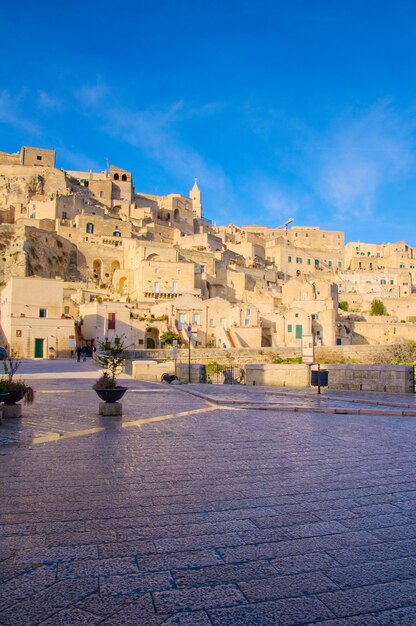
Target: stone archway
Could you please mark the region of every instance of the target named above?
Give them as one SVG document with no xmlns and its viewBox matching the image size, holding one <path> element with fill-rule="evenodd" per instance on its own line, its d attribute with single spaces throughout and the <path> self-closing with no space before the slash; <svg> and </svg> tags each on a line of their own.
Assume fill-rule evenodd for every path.
<svg viewBox="0 0 416 626">
<path fill-rule="evenodd" d="M 146 348 L 149 349 L 154 349 L 158 347 L 159 347 L 159 331 L 156 327 L 152 327 L 146 330 Z"/>
<path fill-rule="evenodd" d="M 103 269 L 102 261 L 99 259 L 95 259 L 93 262 L 93 274 L 95 279 L 100 280 L 102 277 L 102 267 Z"/>
</svg>

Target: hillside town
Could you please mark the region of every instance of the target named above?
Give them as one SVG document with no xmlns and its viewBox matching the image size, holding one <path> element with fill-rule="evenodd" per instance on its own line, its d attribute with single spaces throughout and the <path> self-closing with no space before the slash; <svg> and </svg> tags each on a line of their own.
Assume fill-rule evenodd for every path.
<svg viewBox="0 0 416 626">
<path fill-rule="evenodd" d="M 403 242 L 383 243 L 345 242 L 343 231 L 322 230 L 319 226 L 301 226 L 290 215 L 276 215 L 276 228 L 259 225 L 218 225 L 204 216 L 201 191 L 196 178 L 187 197 L 173 192 L 164 197 L 135 190 L 131 171 L 109 164 L 103 172 L 65 170 L 56 166 L 56 151 L 24 146 L 15 155 L 0 151 L 1 344 L 23 357 L 50 358 L 67 356 L 79 346 L 93 347 L 119 336 L 136 350 L 162 348 L 166 337 L 177 337 L 177 342 L 199 348 L 291 348 L 300 355 L 304 338 L 309 336 L 316 347 L 394 343 L 414 338 L 416 318 L 416 249 Z"/>
</svg>

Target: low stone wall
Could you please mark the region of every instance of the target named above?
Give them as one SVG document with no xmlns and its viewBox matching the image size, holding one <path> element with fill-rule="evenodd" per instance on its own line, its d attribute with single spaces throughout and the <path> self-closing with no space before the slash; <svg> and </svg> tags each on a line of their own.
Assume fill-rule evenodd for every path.
<svg viewBox="0 0 416 626">
<path fill-rule="evenodd" d="M 398 348 L 398 343 L 394 344 L 366 345 L 349 345 L 335 346 L 317 347 L 315 350 L 315 358 L 316 362 L 323 363 L 325 362 L 340 363 L 351 361 L 361 363 L 379 363 L 385 361 L 394 356 Z"/>
<path fill-rule="evenodd" d="M 207 364 L 212 362 L 240 364 L 269 362 L 272 357 L 277 354 L 282 358 L 300 356 L 300 351 L 295 348 L 287 348 L 266 347 L 262 348 L 230 348 L 226 349 L 220 348 L 191 348 L 191 363 Z M 127 352 L 127 357 L 132 360 L 149 360 L 164 361 L 172 359 L 173 350 L 171 349 L 132 350 Z M 178 363 L 188 363 L 188 348 L 178 348 Z"/>
<path fill-rule="evenodd" d="M 205 365 L 199 364 L 191 364 L 190 371 L 190 382 L 195 384 L 206 383 L 206 369 Z M 181 363 L 177 365 L 177 375 L 181 383 L 189 383 L 189 364 Z"/>
<path fill-rule="evenodd" d="M 161 378 L 164 373 L 174 373 L 174 362 L 165 362 L 159 363 L 153 360 L 142 360 L 140 361 L 127 361 L 125 369 L 126 373 L 130 374 L 133 378 L 153 382 L 161 382 Z"/>
<path fill-rule="evenodd" d="M 287 387 L 305 387 L 309 386 L 310 380 L 310 366 L 306 364 L 251 364 L 246 366 L 246 385 L 253 385 L 276 386 Z"/>
<path fill-rule="evenodd" d="M 328 369 L 328 380 L 330 389 L 338 389 L 364 391 L 373 391 L 393 393 L 412 393 L 414 390 L 414 366 L 395 365 L 327 364 L 329 365 L 321 365 L 321 369 Z"/>
</svg>

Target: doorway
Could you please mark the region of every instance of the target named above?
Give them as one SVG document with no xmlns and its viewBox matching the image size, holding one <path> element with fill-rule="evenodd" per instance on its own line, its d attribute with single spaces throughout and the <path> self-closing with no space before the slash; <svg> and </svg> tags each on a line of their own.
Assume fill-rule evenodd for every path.
<svg viewBox="0 0 416 626">
<path fill-rule="evenodd" d="M 35 338 L 34 351 L 34 357 L 37 358 L 43 358 L 44 356 L 44 339 L 40 338 Z"/>
</svg>

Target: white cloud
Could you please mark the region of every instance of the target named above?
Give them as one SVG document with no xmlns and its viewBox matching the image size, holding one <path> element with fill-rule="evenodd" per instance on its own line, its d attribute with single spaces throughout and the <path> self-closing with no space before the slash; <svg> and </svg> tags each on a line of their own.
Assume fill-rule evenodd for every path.
<svg viewBox="0 0 416 626">
<path fill-rule="evenodd" d="M 99 105 L 108 91 L 107 85 L 99 81 L 94 84 L 82 86 L 78 91 L 76 95 L 81 104 L 87 107 L 93 107 Z"/>
<path fill-rule="evenodd" d="M 10 92 L 4 91 L 0 91 L 0 122 L 5 124 L 22 130 L 26 133 L 37 136 L 41 135 L 41 131 L 40 127 L 22 116 L 19 111 L 21 102 L 25 95 L 24 93 L 14 97 Z"/>
<path fill-rule="evenodd" d="M 51 96 L 45 91 L 39 90 L 37 97 L 37 104 L 40 109 L 47 111 L 54 110 L 58 110 L 62 108 L 62 102 L 59 100 Z"/>
<path fill-rule="evenodd" d="M 398 116 L 388 104 L 382 103 L 358 118 L 339 124 L 336 129 L 322 138 L 308 152 L 309 158 L 315 162 L 312 168 L 313 184 L 317 192 L 326 202 L 334 207 L 340 218 L 354 217 L 372 214 L 376 205 L 378 194 L 385 185 L 407 178 L 415 164 L 413 140 L 413 123 L 404 116 Z"/>
<path fill-rule="evenodd" d="M 167 171 L 179 179 L 187 181 L 192 180 L 195 175 L 206 189 L 220 193 L 222 202 L 234 201 L 231 181 L 227 177 L 219 164 L 210 163 L 195 149 L 181 140 L 177 128 L 177 122 L 186 118 L 187 114 L 182 101 L 170 105 L 170 109 L 164 110 L 149 109 L 140 111 L 131 111 L 119 108 L 113 108 L 107 112 L 106 130 L 113 135 L 140 149 L 157 162 Z M 191 109 L 190 116 L 196 116 L 196 109 Z"/>
</svg>

